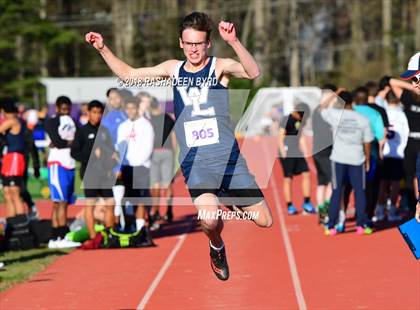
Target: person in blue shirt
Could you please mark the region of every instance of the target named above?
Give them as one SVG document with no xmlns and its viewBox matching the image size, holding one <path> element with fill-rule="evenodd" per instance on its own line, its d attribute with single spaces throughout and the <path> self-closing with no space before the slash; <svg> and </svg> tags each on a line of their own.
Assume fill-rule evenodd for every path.
<svg viewBox="0 0 420 310">
<path fill-rule="evenodd" d="M 374 109 L 369 106 L 368 101 L 368 90 L 364 87 L 358 87 L 354 92 L 354 98 L 355 104 L 353 109 L 357 112 L 368 118 L 371 128 L 375 138 L 375 142 L 379 145 L 376 145 L 376 150 L 371 149 L 376 153 L 372 153 L 371 155 L 377 158 L 382 156 L 381 154 L 382 150 L 380 146 L 383 145 L 385 134 L 385 127 L 380 113 Z"/>
<path fill-rule="evenodd" d="M 115 146 L 117 139 L 117 133 L 119 125 L 127 119 L 126 113 L 124 112 L 123 105 L 124 104 L 123 97 L 118 89 L 114 88 L 110 88 L 107 92 L 107 100 L 108 100 L 106 108 L 105 114 L 102 119 L 101 124 L 102 126 L 106 127 L 111 135 L 112 140 Z"/>
<path fill-rule="evenodd" d="M 379 192 L 381 163 L 383 156 L 383 146 L 385 142 L 385 126 L 381 114 L 368 104 L 368 89 L 364 87 L 358 87 L 354 92 L 354 110 L 367 118 L 369 121 L 371 129 L 375 138 L 371 145 L 370 168 L 366 176 L 366 212 L 368 219 L 368 223 L 373 218 Z"/>
</svg>

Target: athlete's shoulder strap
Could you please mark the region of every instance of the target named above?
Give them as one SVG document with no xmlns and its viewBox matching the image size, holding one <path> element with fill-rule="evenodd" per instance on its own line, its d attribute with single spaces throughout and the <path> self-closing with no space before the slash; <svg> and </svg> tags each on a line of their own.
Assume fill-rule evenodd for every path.
<svg viewBox="0 0 420 310">
<path fill-rule="evenodd" d="M 218 58 L 213 56 L 211 60 L 211 65 L 209 71 L 208 76 L 210 79 L 215 69 L 217 59 Z"/>
<path fill-rule="evenodd" d="M 176 79 L 179 77 L 179 72 L 181 67 L 184 63 L 184 61 L 178 61 L 178 62 L 175 67 L 173 74 L 173 78 Z"/>
</svg>

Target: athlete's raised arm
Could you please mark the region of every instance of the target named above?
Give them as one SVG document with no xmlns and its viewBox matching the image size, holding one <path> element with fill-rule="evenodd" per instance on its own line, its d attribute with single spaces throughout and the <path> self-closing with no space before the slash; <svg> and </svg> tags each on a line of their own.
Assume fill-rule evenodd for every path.
<svg viewBox="0 0 420 310">
<path fill-rule="evenodd" d="M 222 74 L 226 74 L 232 76 L 240 78 L 253 79 L 257 78 L 260 74 L 258 65 L 253 57 L 240 42 L 236 35 L 236 32 L 234 24 L 229 22 L 221 21 L 218 26 L 219 31 L 220 35 L 224 41 L 228 43 L 233 49 L 241 62 L 238 62 L 232 59 L 220 59 L 221 64 L 221 68 Z"/>
<path fill-rule="evenodd" d="M 95 48 L 101 55 L 109 67 L 114 73 L 116 75 L 123 80 L 131 79 L 136 78 L 149 78 L 166 77 L 170 77 L 177 63 L 177 60 L 169 60 L 157 65 L 153 67 L 134 68 L 124 62 L 116 56 L 113 53 L 105 44 L 102 35 L 98 33 L 90 32 L 85 35 L 85 40 Z"/>
<path fill-rule="evenodd" d="M 400 80 L 393 78 L 392 77 L 389 81 L 389 84 L 392 90 L 399 99 L 401 99 L 402 94 L 404 90 L 412 91 L 412 85 L 409 83 L 405 81 Z"/>
</svg>

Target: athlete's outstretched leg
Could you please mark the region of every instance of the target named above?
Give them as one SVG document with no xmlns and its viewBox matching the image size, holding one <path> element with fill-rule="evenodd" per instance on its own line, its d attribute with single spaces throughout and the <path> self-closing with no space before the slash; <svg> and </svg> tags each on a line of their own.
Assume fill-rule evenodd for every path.
<svg viewBox="0 0 420 310">
<path fill-rule="evenodd" d="M 224 281 L 229 278 L 229 269 L 226 257 L 225 247 L 222 240 L 221 235 L 223 228 L 223 222 L 219 216 L 217 216 L 218 206 L 219 202 L 217 197 L 213 194 L 209 193 L 204 193 L 196 198 L 194 201 L 195 206 L 199 212 L 201 227 L 208 237 L 210 242 L 210 249 L 211 267 L 217 278 Z"/>
<path fill-rule="evenodd" d="M 194 203 L 200 215 L 201 215 L 200 224 L 203 230 L 208 237 L 211 244 L 215 247 L 220 247 L 224 244 L 221 237 L 221 233 L 223 229 L 223 222 L 217 215 L 217 211 L 219 208 L 218 204 L 219 204 L 218 198 L 215 195 L 208 193 L 201 195 L 194 200 Z"/>
</svg>

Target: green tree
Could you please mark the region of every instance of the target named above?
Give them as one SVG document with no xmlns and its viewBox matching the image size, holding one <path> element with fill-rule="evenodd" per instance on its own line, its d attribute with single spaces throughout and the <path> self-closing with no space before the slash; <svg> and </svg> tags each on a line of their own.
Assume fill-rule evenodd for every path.
<svg viewBox="0 0 420 310">
<path fill-rule="evenodd" d="M 60 55 L 63 56 L 64 51 L 76 41 L 81 39 L 79 35 L 71 30 L 64 30 L 45 18 L 41 12 L 44 8 L 41 1 L 37 0 L 18 0 L 14 1 L 0 0 L 0 95 L 9 95 L 18 96 L 21 101 L 29 102 L 33 102 L 35 94 L 42 92 L 42 88 L 38 82 L 38 77 L 46 74 L 46 62 L 52 62 L 56 59 L 60 59 Z M 67 69 L 63 65 L 62 75 L 67 73 Z"/>
</svg>

